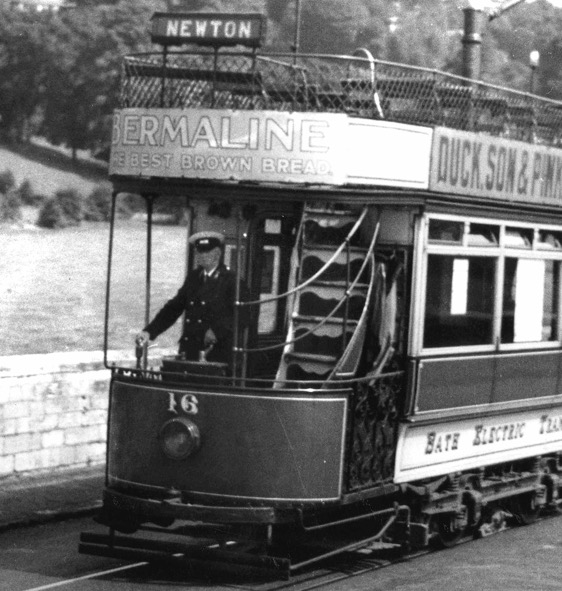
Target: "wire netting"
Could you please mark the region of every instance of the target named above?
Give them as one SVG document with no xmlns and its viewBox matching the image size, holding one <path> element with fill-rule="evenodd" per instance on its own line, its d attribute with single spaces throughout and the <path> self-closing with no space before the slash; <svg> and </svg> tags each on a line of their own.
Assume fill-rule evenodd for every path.
<svg viewBox="0 0 562 591">
<path fill-rule="evenodd" d="M 463 130 L 479 131 L 534 143 L 560 145 L 562 136 L 562 103 L 433 70 L 402 65 L 359 57 L 279 54 L 275 55 L 211 52 L 163 52 L 130 56 L 124 59 L 120 103 L 120 107 L 163 108 L 182 108 L 195 107 L 229 109 L 345 113 L 352 116 L 393 121 L 419 125 L 438 125 Z"/>
</svg>

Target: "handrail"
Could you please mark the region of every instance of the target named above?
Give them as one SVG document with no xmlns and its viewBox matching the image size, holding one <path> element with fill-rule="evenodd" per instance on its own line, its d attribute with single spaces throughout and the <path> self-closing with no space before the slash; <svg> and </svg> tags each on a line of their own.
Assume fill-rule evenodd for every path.
<svg viewBox="0 0 562 591">
<path fill-rule="evenodd" d="M 377 222 L 376 228 L 360 272 L 361 274 L 368 261 L 371 265 L 372 268 L 371 279 L 364 309 L 361 315 L 358 327 L 361 323 L 366 321 L 366 312 L 373 289 L 375 278 L 375 268 L 373 256 L 375 246 L 380 228 L 380 218 Z M 357 339 L 357 332 L 356 330 L 347 346 L 345 348 L 340 358 L 325 382 L 330 381 L 338 372 L 355 343 Z"/>
<path fill-rule="evenodd" d="M 220 62 L 213 61 L 211 51 L 167 51 L 165 72 L 166 80 L 174 78 L 180 86 L 184 83 L 183 91 L 167 98 L 166 108 L 231 108 L 232 95 L 240 96 L 239 109 L 285 110 L 287 102 L 300 112 L 319 112 L 330 111 L 396 121 L 416 125 L 436 125 L 457 129 L 485 132 L 492 136 L 507 137 L 523 141 L 560 147 L 562 143 L 562 102 L 526 92 L 466 78 L 434 69 L 401 64 L 372 58 L 362 47 L 351 56 L 316 54 L 299 54 L 299 65 L 293 64 L 295 53 L 252 54 L 234 51 L 222 51 L 216 56 Z M 162 85 L 152 83 L 163 76 L 164 53 L 152 52 L 126 56 L 122 70 L 120 107 L 156 108 L 160 106 Z M 193 83 L 211 85 L 215 75 L 221 80 L 221 99 L 211 105 L 212 97 L 206 92 L 184 92 Z M 350 98 L 344 82 L 359 82 L 356 95 Z M 486 116 L 466 119 L 475 108 Z M 242 101 L 250 95 L 259 100 L 258 105 L 254 100 Z M 302 88 L 294 81 L 302 79 Z"/>
<path fill-rule="evenodd" d="M 316 386 L 319 392 L 326 389 L 323 386 L 325 380 L 321 379 L 313 380 L 304 380 L 300 379 L 296 380 L 285 379 L 279 380 L 271 379 L 225 376 L 213 376 L 213 380 L 219 383 L 227 384 L 233 388 L 240 387 L 247 391 L 254 387 L 262 391 L 264 387 L 270 388 L 272 382 L 281 384 L 286 386 L 294 383 L 294 385 L 300 389 L 309 384 L 311 388 Z M 162 374 L 161 370 L 145 369 L 147 370 L 111 365 L 110 369 L 125 378 L 132 377 L 143 377 L 148 380 L 162 384 Z M 365 376 L 343 379 L 337 381 L 338 386 L 341 386 L 341 390 L 359 383 L 369 383 L 381 380 L 405 375 L 405 370 L 392 371 L 394 372 L 381 373 L 376 376 Z M 177 375 L 180 380 L 184 381 L 186 376 L 190 376 L 198 378 L 204 377 L 208 378 L 208 374 L 193 372 L 165 372 L 171 376 Z"/>
<path fill-rule="evenodd" d="M 371 89 L 373 93 L 373 100 L 377 114 L 380 119 L 384 119 L 384 114 L 383 112 L 379 94 L 378 94 L 376 86 L 376 61 L 373 55 L 368 49 L 364 48 L 358 48 L 353 52 L 353 57 L 358 57 L 362 53 L 366 58 L 369 62 L 370 76 Z"/>
<path fill-rule="evenodd" d="M 366 206 L 354 226 L 350 231 L 348 235 L 329 260 L 325 263 L 323 267 L 307 280 L 289 291 L 267 298 L 245 302 L 236 302 L 240 307 L 252 305 L 257 305 L 279 300 L 294 294 L 303 289 L 312 283 L 330 267 L 335 260 L 341 253 L 343 249 L 353 236 L 363 221 L 369 208 Z"/>
<path fill-rule="evenodd" d="M 370 260 L 378 234 L 380 224 L 378 223 L 368 250 L 360 268 L 357 273 L 354 280 L 347 287 L 344 296 L 334 307 L 331 312 L 323 317 L 322 320 L 299 336 L 290 340 L 284 340 L 283 342 L 265 347 L 246 349 L 236 349 L 240 352 L 259 352 L 279 349 L 295 343 L 305 338 L 326 324 L 335 314 L 343 304 L 347 302 L 365 269 Z M 345 240 L 340 248 L 346 244 Z M 364 211 L 367 212 L 367 206 Z M 306 284 L 300 284 L 303 286 Z"/>
</svg>

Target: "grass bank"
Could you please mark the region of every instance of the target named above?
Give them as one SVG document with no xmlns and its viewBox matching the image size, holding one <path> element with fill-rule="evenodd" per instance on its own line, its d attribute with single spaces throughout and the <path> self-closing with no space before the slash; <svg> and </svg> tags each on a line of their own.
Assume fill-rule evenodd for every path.
<svg viewBox="0 0 562 591">
<path fill-rule="evenodd" d="M 3 242 L 0 263 L 0 355 L 36 354 L 69 351 L 93 351 L 103 349 L 109 224 L 84 222 L 79 226 L 56 230 L 33 228 L 6 228 L 2 230 Z M 143 327 L 145 266 L 144 256 L 145 226 L 141 221 L 130 220 L 123 223 L 116 236 L 115 246 L 117 257 L 112 269 L 112 293 L 109 329 L 109 349 L 132 350 L 135 333 Z M 154 229 L 154 258 L 155 268 L 152 293 L 153 311 L 157 309 L 177 291 L 185 273 L 181 248 L 185 249 L 185 228 L 177 226 L 161 226 Z M 157 340 L 161 347 L 174 347 L 179 335 L 175 328 Z M 176 252 L 178 264 L 169 264 L 175 257 Z"/>
</svg>

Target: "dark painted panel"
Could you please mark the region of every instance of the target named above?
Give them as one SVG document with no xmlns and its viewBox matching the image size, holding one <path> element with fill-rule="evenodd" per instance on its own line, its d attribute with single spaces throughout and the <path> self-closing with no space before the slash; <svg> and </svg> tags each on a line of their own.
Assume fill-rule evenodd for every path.
<svg viewBox="0 0 562 591">
<path fill-rule="evenodd" d="M 493 402 L 499 402 L 555 395 L 559 393 L 557 389 L 561 353 L 557 352 L 543 352 L 543 353 L 498 357 L 497 363 L 495 389 L 493 396 Z"/>
<path fill-rule="evenodd" d="M 418 390 L 417 411 L 425 411 L 489 403 L 491 399 L 494 367 L 493 359 L 489 357 L 474 358 L 429 360 L 421 361 L 418 380 Z"/>
<path fill-rule="evenodd" d="M 561 392 L 562 351 L 546 352 L 520 353 L 474 357 L 434 359 L 420 361 L 419 366 L 416 410 L 420 412 L 498 402 L 506 402 L 555 395 Z"/>
<path fill-rule="evenodd" d="M 340 464 L 342 456 L 343 427 L 346 398 L 325 396 L 309 397 L 216 395 L 173 388 L 167 389 L 114 382 L 112 390 L 109 452 L 109 469 L 111 476 L 141 484 L 216 495 L 286 499 L 302 499 L 337 498 L 340 494 Z M 197 397 L 197 413 L 188 417 L 200 429 L 201 445 L 198 451 L 184 460 L 171 460 L 164 455 L 159 445 L 158 434 L 163 424 L 175 415 L 169 411 L 171 395 L 176 401 L 181 415 L 180 400 L 187 393 Z"/>
</svg>

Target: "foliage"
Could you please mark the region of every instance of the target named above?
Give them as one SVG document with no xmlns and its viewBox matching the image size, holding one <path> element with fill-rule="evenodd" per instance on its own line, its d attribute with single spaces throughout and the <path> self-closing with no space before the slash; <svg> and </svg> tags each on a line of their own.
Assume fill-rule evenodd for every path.
<svg viewBox="0 0 562 591">
<path fill-rule="evenodd" d="M 31 182 L 26 178 L 19 186 L 17 190 L 20 197 L 23 205 L 32 206 L 36 206 L 40 204 L 44 200 L 43 196 L 35 194 Z"/>
<path fill-rule="evenodd" d="M 15 222 L 21 220 L 21 200 L 17 191 L 12 189 L 4 193 L 0 193 L 0 222 Z"/>
<path fill-rule="evenodd" d="M 166 9 L 164 0 L 123 0 L 109 4 L 91 0 L 81 0 L 75 8 L 47 18 L 42 14 L 0 8 L 0 139 L 17 142 L 26 141 L 33 133 L 41 133 L 53 144 L 70 146 L 75 156 L 79 148 L 102 153 L 107 147 L 111 129 L 111 114 L 117 103 L 121 58 L 126 53 L 155 50 L 150 44 L 150 18 L 154 11 Z M 460 73 L 462 46 L 463 13 L 457 0 L 402 0 L 396 3 L 385 0 L 300 0 L 300 49 L 305 52 L 350 54 L 359 47 L 367 48 L 375 58 Z M 491 21 L 483 23 L 482 80 L 527 91 L 530 77 L 528 59 L 530 51 L 539 50 L 542 62 L 536 74 L 538 93 L 554 98 L 562 98 L 562 59 L 562 11 L 545 0 L 522 3 Z M 297 0 L 189 0 L 189 8 L 194 11 L 259 12 L 268 16 L 266 49 L 290 52 L 295 42 Z"/>
<path fill-rule="evenodd" d="M 60 207 L 67 226 L 70 225 L 78 225 L 84 218 L 84 212 L 85 208 L 83 196 L 75 189 L 71 188 L 57 191 L 55 194 L 54 198 Z"/>
<path fill-rule="evenodd" d="M 0 133 L 3 139 L 10 141 L 26 141 L 35 130 L 36 117 L 40 109 L 42 91 L 45 80 L 47 55 L 46 50 L 51 41 L 48 36 L 44 20 L 35 13 L 0 8 Z"/>
<path fill-rule="evenodd" d="M 111 203 L 112 195 L 111 188 L 104 185 L 101 185 L 94 188 L 90 194 L 86 199 L 85 206 L 84 219 L 87 221 L 109 221 L 111 216 Z"/>
<path fill-rule="evenodd" d="M 50 229 L 61 228 L 66 227 L 67 223 L 62 209 L 57 200 L 54 197 L 47 200 L 41 207 L 37 221 L 37 225 L 40 227 Z"/>
<path fill-rule="evenodd" d="M 44 202 L 39 213 L 37 225 L 46 228 L 60 228 L 77 225 L 84 219 L 84 198 L 74 189 L 71 188 L 57 191 L 53 197 Z"/>
<path fill-rule="evenodd" d="M 15 188 L 16 184 L 15 178 L 11 170 L 5 170 L 0 173 L 0 193 L 5 194 L 11 190 Z"/>
<path fill-rule="evenodd" d="M 54 36 L 58 41 L 56 55 L 51 56 L 45 92 L 46 104 L 41 132 L 54 144 L 66 144 L 71 148 L 74 158 L 78 149 L 100 150 L 110 134 L 111 115 L 117 99 L 121 56 L 126 53 L 146 49 L 149 38 L 147 29 L 154 2 L 123 0 L 114 6 L 88 7 L 66 13 L 62 19 L 53 23 L 52 30 Z"/>
</svg>

